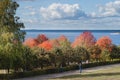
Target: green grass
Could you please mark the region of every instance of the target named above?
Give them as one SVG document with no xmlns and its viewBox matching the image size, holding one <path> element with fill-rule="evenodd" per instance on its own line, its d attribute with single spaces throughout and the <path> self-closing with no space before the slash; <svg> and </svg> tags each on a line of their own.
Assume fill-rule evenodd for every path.
<svg viewBox="0 0 120 80">
<path fill-rule="evenodd" d="M 120 80 L 120 67 L 118 66 L 119 67 L 114 67 L 106 69 L 95 71 L 90 72 L 86 72 L 79 74 L 75 75 L 65 76 L 60 78 L 54 79 L 50 79 L 53 80 Z"/>
</svg>

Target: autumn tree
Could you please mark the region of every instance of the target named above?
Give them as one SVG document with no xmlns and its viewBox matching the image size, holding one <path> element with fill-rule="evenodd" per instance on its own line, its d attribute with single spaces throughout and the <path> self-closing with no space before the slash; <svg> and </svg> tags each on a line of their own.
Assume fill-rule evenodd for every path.
<svg viewBox="0 0 120 80">
<path fill-rule="evenodd" d="M 99 61 L 100 59 L 101 53 L 101 49 L 97 46 L 94 46 L 90 47 L 88 51 L 89 51 L 90 55 L 90 59 L 95 61 Z"/>
<path fill-rule="evenodd" d="M 48 40 L 49 39 L 45 36 L 47 35 L 41 34 L 39 34 L 36 39 L 39 43 L 40 44 L 43 42 Z"/>
<path fill-rule="evenodd" d="M 59 41 L 67 41 L 68 40 L 66 36 L 62 35 L 56 39 Z"/>
<path fill-rule="evenodd" d="M 50 50 L 55 47 L 59 47 L 60 45 L 66 41 L 68 41 L 66 37 L 63 35 L 62 36 L 58 37 L 60 38 L 47 40 L 37 46 L 40 47 L 41 47 L 45 49 L 46 50 Z"/>
<path fill-rule="evenodd" d="M 98 45 L 99 46 L 101 50 L 107 50 L 111 51 L 112 47 L 112 41 L 108 36 L 104 36 L 100 38 L 99 38 L 96 43 L 96 45 Z"/>
<path fill-rule="evenodd" d="M 86 49 L 91 47 L 92 45 L 93 47 L 96 41 L 95 37 L 93 36 L 91 32 L 84 32 L 79 36 L 78 36 L 72 44 L 72 47 L 77 47 L 78 46 L 86 48 Z"/>
<path fill-rule="evenodd" d="M 52 49 L 53 46 L 52 45 L 49 41 L 44 41 L 43 43 L 38 45 L 39 48 L 42 48 L 48 51 Z"/>
<path fill-rule="evenodd" d="M 50 54 L 51 59 L 54 63 L 55 67 L 56 65 L 57 62 L 59 67 L 61 64 L 61 66 L 65 66 L 67 62 L 69 64 L 72 51 L 71 45 L 69 44 L 71 44 L 68 40 L 64 35 L 61 36 L 56 39 L 54 39 L 48 40 L 48 41 L 52 48 L 49 50 L 51 51 Z M 56 59 L 57 57 L 57 61 Z"/>
<path fill-rule="evenodd" d="M 55 47 L 59 47 L 60 45 L 58 40 L 56 39 L 50 39 L 49 42 L 52 46 L 54 48 Z"/>
<path fill-rule="evenodd" d="M 30 47 L 30 48 L 35 47 L 40 43 L 35 39 L 33 38 L 29 38 L 25 40 L 23 44 Z"/>
</svg>

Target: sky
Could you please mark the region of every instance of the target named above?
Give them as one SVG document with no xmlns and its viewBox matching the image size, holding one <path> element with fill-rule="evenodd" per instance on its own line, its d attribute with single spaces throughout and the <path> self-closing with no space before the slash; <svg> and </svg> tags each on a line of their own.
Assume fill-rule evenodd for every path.
<svg viewBox="0 0 120 80">
<path fill-rule="evenodd" d="M 24 23 L 25 25 L 25 29 L 31 29 L 48 30 L 120 30 L 120 0 L 16 0 L 20 6 L 17 10 L 16 15 L 20 17 L 20 21 Z"/>
</svg>

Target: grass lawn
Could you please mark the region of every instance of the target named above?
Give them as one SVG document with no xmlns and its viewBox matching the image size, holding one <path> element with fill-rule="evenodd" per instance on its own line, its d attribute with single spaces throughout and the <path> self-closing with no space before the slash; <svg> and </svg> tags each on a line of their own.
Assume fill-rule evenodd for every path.
<svg viewBox="0 0 120 80">
<path fill-rule="evenodd" d="M 116 67 L 114 67 L 106 69 L 96 71 L 88 72 L 84 72 L 80 74 L 73 75 L 61 77 L 62 78 L 50 79 L 51 80 L 120 80 L 120 66 Z"/>
</svg>

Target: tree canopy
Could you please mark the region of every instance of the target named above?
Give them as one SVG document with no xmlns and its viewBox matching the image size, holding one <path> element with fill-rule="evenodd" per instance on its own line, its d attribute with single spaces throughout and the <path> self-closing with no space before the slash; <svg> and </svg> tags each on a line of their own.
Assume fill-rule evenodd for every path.
<svg viewBox="0 0 120 80">
<path fill-rule="evenodd" d="M 94 46 L 94 45 L 96 41 L 95 37 L 93 36 L 91 32 L 83 32 L 82 34 L 78 36 L 72 44 L 72 47 L 75 47 L 80 46 L 86 48 L 86 49 L 92 46 Z"/>
<path fill-rule="evenodd" d="M 16 4 L 18 3 L 12 0 L 0 0 L 0 36 L 6 33 L 9 34 L 9 33 L 13 35 L 13 36 L 11 40 L 23 41 L 24 39 L 25 32 L 20 30 L 22 28 L 24 28 L 24 24 L 19 21 L 20 18 L 18 16 L 14 16 L 16 15 L 16 11 L 19 6 L 20 5 Z"/>
</svg>

